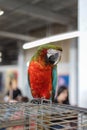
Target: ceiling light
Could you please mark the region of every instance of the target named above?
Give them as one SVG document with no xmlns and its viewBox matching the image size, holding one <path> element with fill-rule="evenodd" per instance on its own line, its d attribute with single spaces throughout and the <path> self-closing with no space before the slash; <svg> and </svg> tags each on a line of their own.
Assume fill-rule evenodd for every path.
<svg viewBox="0 0 87 130">
<path fill-rule="evenodd" d="M 0 15 L 1 17 L 4 13 L 4 11 L 2 10 L 0 10 Z"/>
<path fill-rule="evenodd" d="M 42 45 L 49 43 L 60 41 L 69 39 L 78 37 L 79 35 L 79 31 L 73 31 L 75 32 L 71 32 L 62 34 L 55 35 L 48 37 L 38 40 L 31 42 L 26 43 L 23 45 L 23 49 L 28 49 Z"/>
</svg>

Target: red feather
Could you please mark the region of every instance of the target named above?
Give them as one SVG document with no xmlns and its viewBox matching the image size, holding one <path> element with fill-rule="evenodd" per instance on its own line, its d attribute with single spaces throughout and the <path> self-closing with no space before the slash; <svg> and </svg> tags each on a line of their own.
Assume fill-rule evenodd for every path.
<svg viewBox="0 0 87 130">
<path fill-rule="evenodd" d="M 34 98 L 39 98 L 43 97 L 47 99 L 49 99 L 51 97 L 52 87 L 52 75 L 51 77 L 52 73 L 52 67 L 48 65 L 44 66 L 38 62 L 36 61 L 31 61 L 31 62 L 28 69 L 29 78 L 31 90 L 32 94 Z"/>
</svg>

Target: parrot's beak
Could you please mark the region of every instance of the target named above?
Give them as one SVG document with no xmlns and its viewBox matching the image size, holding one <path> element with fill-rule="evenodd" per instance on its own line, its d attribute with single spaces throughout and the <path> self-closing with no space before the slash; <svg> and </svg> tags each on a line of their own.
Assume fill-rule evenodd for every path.
<svg viewBox="0 0 87 130">
<path fill-rule="evenodd" d="M 50 54 L 48 51 L 47 55 L 47 59 L 50 64 L 55 65 L 60 61 L 61 57 L 61 51 L 57 50 L 59 51 L 55 51 L 55 49 L 54 52 L 52 49 L 52 54 L 50 50 Z"/>
</svg>

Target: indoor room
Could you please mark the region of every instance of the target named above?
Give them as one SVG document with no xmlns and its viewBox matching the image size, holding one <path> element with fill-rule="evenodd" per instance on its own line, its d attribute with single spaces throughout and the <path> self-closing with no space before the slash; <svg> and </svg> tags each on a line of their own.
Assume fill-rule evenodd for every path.
<svg viewBox="0 0 87 130">
<path fill-rule="evenodd" d="M 77 0 L 14 0 L 0 0 L 0 130 L 59 130 L 86 130 L 87 128 L 87 96 L 86 98 L 87 88 L 86 70 L 87 62 L 86 56 L 87 48 L 87 16 L 86 12 L 87 8 L 87 1 Z"/>
</svg>

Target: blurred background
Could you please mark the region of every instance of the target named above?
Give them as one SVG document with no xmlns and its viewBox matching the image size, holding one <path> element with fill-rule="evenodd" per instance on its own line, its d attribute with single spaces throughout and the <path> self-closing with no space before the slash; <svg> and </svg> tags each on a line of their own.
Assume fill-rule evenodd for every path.
<svg viewBox="0 0 87 130">
<path fill-rule="evenodd" d="M 27 95 L 27 91 L 26 87 L 28 83 L 27 78 L 27 68 L 30 60 L 35 51 L 37 50 L 38 46 L 36 47 L 32 47 L 28 49 L 23 49 L 23 45 L 28 42 L 35 41 L 49 36 L 65 34 L 71 32 L 82 30 L 87 30 L 86 27 L 87 20 L 86 13 L 87 8 L 86 10 L 87 1 L 85 0 L 84 1 L 78 0 L 0 0 L 0 100 L 2 101 L 5 94 L 7 92 L 10 79 L 13 77 L 17 80 L 18 86 L 22 92 L 22 93 L 25 97 Z M 74 38 L 70 38 L 65 40 L 57 41 L 54 44 L 62 47 L 63 49 L 62 57 L 61 61 L 58 65 L 58 77 L 59 85 L 64 84 L 68 86 L 69 92 L 70 103 L 73 105 L 77 105 L 81 106 L 86 107 L 87 102 L 86 99 L 86 92 L 87 82 L 85 78 L 87 78 L 83 74 L 86 73 L 86 69 L 83 64 L 87 62 L 86 60 L 87 60 L 84 56 L 86 56 L 86 43 L 85 43 L 87 39 L 85 40 L 84 45 L 82 43 L 84 38 L 76 36 Z M 85 97 L 83 97 L 84 95 L 84 91 L 85 93 Z M 29 98 L 31 97 L 28 93 Z M 84 57 L 86 59 L 83 61 Z M 81 78 L 85 77 L 84 79 Z M 85 53 L 84 55 L 82 54 Z"/>
</svg>

